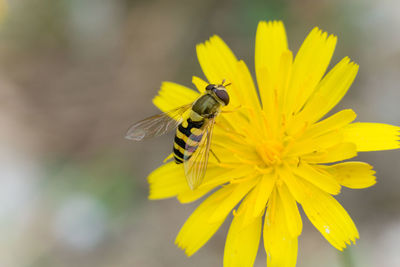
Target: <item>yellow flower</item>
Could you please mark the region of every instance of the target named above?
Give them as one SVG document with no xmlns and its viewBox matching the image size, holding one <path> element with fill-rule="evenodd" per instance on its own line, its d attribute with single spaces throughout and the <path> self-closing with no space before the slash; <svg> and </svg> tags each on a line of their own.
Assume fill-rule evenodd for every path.
<svg viewBox="0 0 400 267">
<path fill-rule="evenodd" d="M 182 166 L 173 162 L 167 163 L 149 175 L 150 199 L 176 197 L 182 203 L 192 202 L 208 194 L 206 198 L 186 221 L 176 239 L 176 243 L 190 257 L 209 240 L 233 210 L 233 218 L 225 244 L 224 266 L 252 266 L 257 253 L 262 232 L 268 267 L 296 266 L 298 238 L 302 230 L 302 222 L 297 203 L 301 205 L 309 220 L 334 247 L 341 250 L 360 237 L 351 217 L 332 195 L 340 194 L 341 186 L 357 189 L 375 185 L 374 172 L 369 164 L 357 161 L 337 163 L 357 156 L 357 152 L 395 149 L 399 148 L 399 127 L 384 124 L 353 122 L 357 115 L 350 109 L 342 110 L 328 117 L 324 117 L 343 98 L 356 76 L 359 66 L 345 57 L 324 76 L 335 48 L 337 38 L 317 28 L 313 29 L 305 40 L 294 59 L 292 53 L 287 46 L 286 34 L 282 22 L 260 22 L 257 30 L 255 53 L 255 69 L 260 97 L 245 62 L 237 59 L 225 43 L 216 35 L 197 47 L 197 56 L 208 82 L 193 76 L 193 82 L 200 93 L 172 82 L 164 82 L 158 95 L 154 99 L 154 104 L 164 112 L 195 100 L 209 83 L 218 83 L 224 79 L 232 84 L 228 88 L 231 100 L 230 109 L 240 106 L 235 112 L 221 114 L 217 119 L 212 141 L 211 149 L 222 160 L 220 164 L 211 154 L 206 176 L 203 183 L 195 190 L 190 190 L 186 182 Z"/>
</svg>

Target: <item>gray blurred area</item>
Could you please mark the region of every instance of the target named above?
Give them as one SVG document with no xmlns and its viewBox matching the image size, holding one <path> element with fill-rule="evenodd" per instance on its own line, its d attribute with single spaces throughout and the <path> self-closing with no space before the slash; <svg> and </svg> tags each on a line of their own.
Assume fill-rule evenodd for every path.
<svg viewBox="0 0 400 267">
<path fill-rule="evenodd" d="M 349 93 L 337 108 L 354 108 L 358 114 L 358 121 L 383 122 L 400 126 L 400 2 L 395 0 L 253 1 L 214 1 L 52 0 L 9 0 L 9 12 L 0 30 L 0 267 L 87 267 L 222 266 L 223 251 L 229 220 L 199 252 L 189 259 L 174 244 L 175 236 L 186 219 L 198 204 L 182 205 L 175 200 L 149 201 L 146 177 L 171 151 L 172 135 L 140 143 L 130 142 L 122 137 L 131 123 L 158 112 L 151 102 L 162 81 L 174 81 L 191 87 L 191 75 L 203 76 L 195 55 L 195 45 L 214 34 L 220 35 L 240 58 L 244 59 L 253 72 L 255 31 L 259 20 L 281 19 L 285 23 L 291 49 L 295 52 L 314 25 L 339 36 L 333 64 L 347 55 L 360 64 L 359 74 Z M 400 159 L 400 150 L 360 154 L 359 159 L 373 164 L 379 181 L 374 187 L 362 190 L 343 189 L 338 198 L 357 224 L 361 237 L 357 244 L 341 254 L 328 244 L 306 219 L 299 245 L 298 266 L 335 266 L 390 267 L 400 266 Z M 265 266 L 265 254 L 261 245 L 255 266 Z"/>
</svg>

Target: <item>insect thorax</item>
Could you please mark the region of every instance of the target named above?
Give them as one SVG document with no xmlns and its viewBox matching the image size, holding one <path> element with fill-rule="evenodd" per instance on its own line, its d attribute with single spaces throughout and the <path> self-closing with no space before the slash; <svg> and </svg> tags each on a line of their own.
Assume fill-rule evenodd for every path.
<svg viewBox="0 0 400 267">
<path fill-rule="evenodd" d="M 220 107 L 220 103 L 211 95 L 210 94 L 206 94 L 202 96 L 193 104 L 192 110 L 202 117 L 205 118 L 209 118 L 215 115 L 218 111 Z"/>
</svg>

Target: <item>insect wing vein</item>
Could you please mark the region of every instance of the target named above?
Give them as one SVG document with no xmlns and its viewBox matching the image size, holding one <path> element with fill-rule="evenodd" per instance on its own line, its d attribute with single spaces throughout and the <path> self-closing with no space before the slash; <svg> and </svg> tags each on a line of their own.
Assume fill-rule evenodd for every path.
<svg viewBox="0 0 400 267">
<path fill-rule="evenodd" d="M 192 107 L 192 103 L 187 105 L 182 106 L 168 112 L 162 113 L 145 119 L 136 123 L 129 128 L 126 134 L 125 138 L 132 140 L 139 141 L 147 138 L 156 137 L 160 136 L 176 128 L 183 120 L 182 116 L 188 109 Z"/>
<path fill-rule="evenodd" d="M 206 172 L 211 142 L 212 133 L 214 124 L 214 117 L 205 123 L 202 128 L 202 137 L 198 144 L 197 148 L 193 146 L 193 142 L 189 143 L 190 142 L 186 143 L 185 153 L 184 158 L 185 158 L 184 165 L 185 173 L 187 181 L 189 186 L 192 190 L 197 188 L 201 183 L 204 178 Z M 187 140 L 196 140 L 200 134 L 192 134 Z"/>
</svg>

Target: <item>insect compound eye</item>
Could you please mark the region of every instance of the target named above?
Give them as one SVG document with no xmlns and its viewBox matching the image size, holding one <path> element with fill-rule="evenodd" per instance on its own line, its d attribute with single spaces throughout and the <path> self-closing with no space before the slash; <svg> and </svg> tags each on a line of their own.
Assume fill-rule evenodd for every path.
<svg viewBox="0 0 400 267">
<path fill-rule="evenodd" d="M 229 97 L 228 93 L 224 90 L 216 90 L 215 93 L 218 98 L 222 101 L 223 101 L 225 105 L 228 105 L 229 103 L 230 98 Z"/>
<path fill-rule="evenodd" d="M 215 89 L 215 85 L 214 84 L 210 84 L 206 86 L 206 90 L 209 91 L 211 91 L 214 87 Z"/>
</svg>

